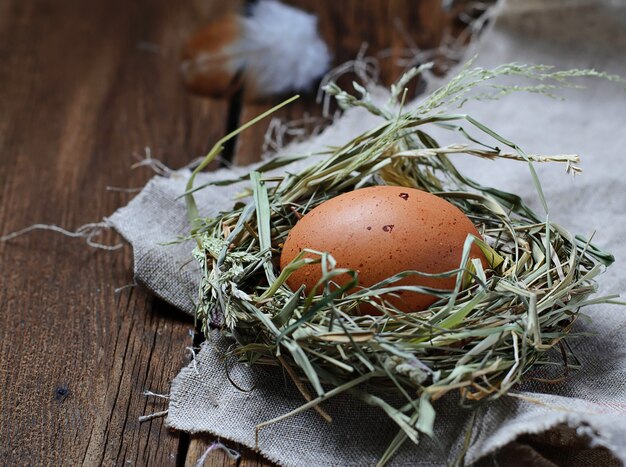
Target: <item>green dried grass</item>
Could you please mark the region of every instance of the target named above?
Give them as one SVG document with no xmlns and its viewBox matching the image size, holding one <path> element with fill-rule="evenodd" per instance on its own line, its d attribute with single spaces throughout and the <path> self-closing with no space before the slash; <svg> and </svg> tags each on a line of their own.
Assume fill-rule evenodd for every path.
<svg viewBox="0 0 626 467">
<path fill-rule="evenodd" d="M 294 412 L 261 424 L 258 429 L 311 407 L 330 418 L 318 405 L 325 400 L 345 391 L 384 411 L 399 427 L 398 434 L 379 463 L 387 462 L 407 438 L 417 444 L 420 432 L 431 436 L 436 413 L 431 402 L 452 391 L 459 391 L 463 403 L 498 398 L 520 382 L 528 371 L 546 360 L 547 351 L 562 344 L 583 306 L 609 302 L 616 297 L 590 298 L 596 290 L 596 278 L 614 257 L 549 220 L 548 209 L 533 164 L 539 162 L 565 163 L 569 172 L 577 172 L 578 156 L 537 156 L 525 154 L 522 149 L 458 109 L 469 99 L 491 100 L 516 91 L 551 93 L 559 86 L 572 86 L 570 78 L 589 76 L 618 79 L 592 70 L 551 71 L 548 67 L 511 64 L 488 70 L 467 65 L 460 73 L 410 111 L 401 111 L 404 85 L 427 67 L 413 69 L 392 88 L 392 102 L 383 107 L 373 104 L 366 90 L 354 84 L 359 96 L 351 95 L 332 84 L 326 88 L 344 108 L 362 106 L 387 121 L 340 147 L 328 149 L 327 157 L 310 167 L 278 178 L 265 179 L 262 172 L 289 163 L 294 157 L 274 160 L 249 175 L 253 199 L 211 219 L 199 219 L 192 194 L 196 189 L 191 178 L 186 195 L 198 247 L 194 253 L 203 270 L 197 314 L 207 331 L 212 318 L 224 314 L 223 332 L 238 341 L 233 353 L 249 363 L 285 366 L 308 402 Z M 329 198 L 360 187 L 382 184 L 406 186 L 429 191 L 455 204 L 473 220 L 485 241 L 468 236 L 459 269 L 435 276 L 470 275 L 470 283 L 451 292 L 397 285 L 397 280 L 420 271 L 404 271 L 368 289 L 355 290 L 357 272 L 339 268 L 327 252 L 304 252 L 281 272 L 276 266 L 283 242 L 298 218 Z M 545 212 L 539 216 L 516 195 L 480 185 L 459 173 L 449 158 L 453 154 L 494 159 L 513 159 L 529 165 Z M 376 297 L 408 290 L 435 294 L 441 299 L 425 311 L 405 313 Z M 313 293 L 290 290 L 284 282 L 292 271 L 311 263 L 320 263 L 324 274 Z M 426 132 L 434 125 L 451 130 L 464 140 L 460 144 L 442 147 Z M 480 262 L 469 258 L 471 243 L 477 243 L 491 263 L 485 271 Z M 360 316 L 353 313 L 360 303 L 368 303 L 382 312 L 382 316 Z M 504 85 L 493 82 L 503 76 L 521 77 L 535 83 L 528 85 Z M 353 280 L 341 286 L 332 283 L 334 276 L 349 274 Z M 510 152 L 480 141 L 482 137 L 494 139 Z M 221 140 L 198 171 L 220 152 Z"/>
</svg>

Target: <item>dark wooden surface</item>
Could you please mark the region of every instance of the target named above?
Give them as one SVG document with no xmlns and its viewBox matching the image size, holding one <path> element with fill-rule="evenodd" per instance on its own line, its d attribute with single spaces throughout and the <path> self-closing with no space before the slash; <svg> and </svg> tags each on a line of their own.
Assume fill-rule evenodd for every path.
<svg viewBox="0 0 626 467">
<path fill-rule="evenodd" d="M 148 169 L 129 170 L 135 155 L 150 147 L 152 155 L 172 167 L 180 166 L 205 153 L 225 131 L 271 106 L 273 102 L 241 104 L 192 96 L 182 86 L 178 72 L 178 51 L 183 40 L 203 23 L 223 12 L 225 1 L 120 0 L 4 0 L 0 7 L 0 235 L 36 223 L 50 223 L 72 228 L 101 219 L 131 199 L 132 193 L 106 191 L 106 186 L 141 187 L 152 175 Z M 192 343 L 193 320 L 134 286 L 115 293 L 115 289 L 132 282 L 132 256 L 129 246 L 112 253 L 89 248 L 79 239 L 70 239 L 51 232 L 35 232 L 0 245 L 0 465 L 195 465 L 213 439 L 170 432 L 160 417 L 141 424 L 137 417 L 166 409 L 166 401 L 143 397 L 144 390 L 168 393 L 170 381 L 189 358 L 185 348 Z M 372 52 L 392 46 L 396 53 L 407 44 L 393 21 L 399 18 L 421 47 L 436 46 L 450 23 L 449 15 L 441 11 L 440 0 L 346 0 L 336 1 L 296 0 L 288 2 L 319 14 L 321 31 L 334 53 L 334 65 L 354 57 L 365 40 Z M 267 122 L 242 135 L 226 156 L 240 164 L 258 160 Z M 229 461 L 221 451 L 211 451 L 204 465 L 269 465 L 257 453 L 232 445 L 244 455 L 238 463 Z M 285 118 L 321 113 L 313 98 L 306 97 L 277 116 Z M 399 72 L 391 59 L 382 61 L 382 79 L 389 83 Z M 111 231 L 98 239 L 111 244 L 119 241 Z"/>
</svg>

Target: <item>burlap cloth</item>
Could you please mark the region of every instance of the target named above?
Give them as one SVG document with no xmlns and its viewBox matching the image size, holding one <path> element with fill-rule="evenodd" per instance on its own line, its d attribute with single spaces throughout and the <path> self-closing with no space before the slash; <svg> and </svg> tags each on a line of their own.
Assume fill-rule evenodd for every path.
<svg viewBox="0 0 626 467">
<path fill-rule="evenodd" d="M 435 438 L 424 437 L 418 447 L 408 442 L 392 461 L 394 465 L 439 465 L 457 462 L 474 413 L 470 444 L 464 464 L 500 457 L 500 462 L 524 462 L 590 465 L 626 462 L 626 308 L 602 305 L 585 310 L 592 321 L 579 320 L 578 330 L 594 334 L 571 342 L 583 366 L 558 385 L 526 382 L 515 391 L 521 398 L 508 396 L 473 411 L 459 407 L 455 395 L 436 402 L 437 417 Z M 588 80 L 584 91 L 572 90 L 565 101 L 551 101 L 542 96 L 517 94 L 501 101 L 468 105 L 467 112 L 520 144 L 529 153 L 580 153 L 583 157 L 584 174 L 575 178 L 565 175 L 562 167 L 538 167 L 551 211 L 551 219 L 587 236 L 597 229 L 595 241 L 615 254 L 618 262 L 600 279 L 602 293 L 622 293 L 626 280 L 626 95 L 621 86 L 598 80 Z M 475 47 L 480 65 L 493 66 L 510 61 L 551 64 L 559 68 L 590 67 L 626 76 L 626 4 L 621 1 L 512 0 L 499 7 L 496 20 Z M 256 424 L 290 411 L 304 402 L 281 371 L 244 367 L 221 357 L 226 343 L 217 335 L 210 335 L 192 365 L 183 369 L 172 383 L 167 425 L 187 432 L 206 432 L 253 447 Z M 183 191 L 188 173 L 182 170 L 168 178 L 156 177 L 127 205 L 108 219 L 133 246 L 136 278 L 160 297 L 191 314 L 197 291 L 197 271 L 191 257 L 192 244 L 160 245 L 188 232 L 184 203 L 177 198 Z M 324 404 L 334 423 L 327 425 L 316 412 L 308 411 L 262 430 L 259 439 L 261 454 L 282 465 L 374 465 L 398 430 L 382 412 L 344 395 Z M 482 182 L 520 194 L 539 210 L 539 204 L 525 164 L 459 159 L 455 161 L 468 174 Z M 283 149 L 282 154 L 306 153 L 320 147 L 341 144 L 377 122 L 361 110 L 352 110 L 317 138 Z M 232 206 L 232 194 L 241 190 L 240 186 L 206 189 L 196 195 L 204 214 L 209 215 Z M 197 182 L 231 177 L 247 168 L 204 174 Z M 543 451 L 542 458 L 532 449 L 542 444 L 569 448 Z M 226 377 L 227 367 L 230 375 L 245 392 L 234 387 Z M 602 452 L 585 449 L 587 445 L 607 448 Z M 505 445 L 508 455 L 494 454 Z M 583 447 L 572 439 L 583 436 Z M 546 435 L 533 436 L 554 429 Z"/>
</svg>

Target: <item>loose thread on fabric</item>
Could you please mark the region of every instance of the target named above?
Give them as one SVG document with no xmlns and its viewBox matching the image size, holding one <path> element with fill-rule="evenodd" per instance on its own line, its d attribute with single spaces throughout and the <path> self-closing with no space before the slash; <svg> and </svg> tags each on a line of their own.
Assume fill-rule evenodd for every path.
<svg viewBox="0 0 626 467">
<path fill-rule="evenodd" d="M 151 148 L 147 146 L 145 146 L 143 155 L 136 153 L 132 156 L 139 161 L 132 165 L 131 164 L 131 169 L 135 169 L 141 167 L 147 167 L 152 170 L 156 174 L 168 178 L 177 172 L 177 170 L 172 169 L 160 160 L 152 157 Z M 200 157 L 194 159 L 180 169 L 191 169 L 196 167 L 205 158 L 201 157 Z M 118 189 L 115 187 L 107 187 L 107 189 L 112 188 L 112 191 L 118 191 L 135 190 L 134 188 L 124 189 Z"/>
<path fill-rule="evenodd" d="M 0 237 L 0 241 L 8 241 L 33 231 L 38 230 L 43 230 L 56 232 L 68 237 L 77 238 L 84 238 L 87 244 L 94 248 L 110 251 L 122 248 L 124 244 L 107 245 L 94 241 L 93 238 L 100 234 L 104 230 L 108 230 L 112 227 L 105 221 L 97 223 L 91 223 L 85 224 L 79 227 L 74 231 L 70 231 L 53 224 L 35 224 L 15 232 Z"/>
<path fill-rule="evenodd" d="M 228 447 L 220 442 L 215 442 L 209 446 L 198 460 L 195 467 L 202 467 L 208 456 L 212 451 L 216 450 L 220 450 L 224 452 L 229 459 L 236 461 L 241 457 L 240 453 L 234 449 Z"/>
<path fill-rule="evenodd" d="M 138 417 L 138 421 L 141 423 L 157 418 L 160 418 L 165 416 L 168 414 L 168 410 L 164 410 L 164 411 L 154 413 Z"/>
<path fill-rule="evenodd" d="M 190 351 L 192 355 L 192 361 L 195 373 L 198 375 L 200 375 L 199 371 L 198 370 L 196 360 L 196 353 L 194 348 L 192 347 L 186 347 L 186 350 Z"/>
<path fill-rule="evenodd" d="M 87 244 L 94 248 L 109 251 L 117 250 L 123 247 L 122 243 L 111 245 L 105 244 L 92 240 L 103 231 L 111 229 L 111 225 L 105 220 L 101 222 L 83 224 L 74 231 L 69 230 L 54 224 L 43 224 L 37 223 L 17 231 L 9 233 L 0 237 L 0 241 L 8 241 L 36 230 L 52 231 L 73 238 L 84 238 Z M 144 148 L 145 154 L 143 157 L 135 153 L 134 155 L 139 161 L 131 166 L 132 169 L 145 166 L 150 168 L 157 174 L 166 177 L 170 177 L 175 171 L 166 166 L 162 161 L 152 158 L 150 146 Z M 134 193 L 142 190 L 142 188 L 125 188 L 121 187 L 107 186 L 105 190 L 110 191 Z M 183 168 L 188 168 L 193 167 L 199 160 L 198 158 Z M 127 287 L 116 289 L 116 293 Z"/>
<path fill-rule="evenodd" d="M 168 414 L 168 409 L 163 411 L 157 412 L 150 414 L 138 417 L 138 420 L 140 423 L 154 419 L 162 417 Z M 169 400 L 169 395 L 160 394 L 147 390 L 146 389 L 143 393 L 144 396 L 149 397 L 153 397 L 165 399 Z"/>
<path fill-rule="evenodd" d="M 150 168 L 153 172 L 157 174 L 165 177 L 169 177 L 175 171 L 168 167 L 161 161 L 152 157 L 151 152 L 151 148 L 147 146 L 144 149 L 144 154 L 143 156 L 137 153 L 132 154 L 139 161 L 131 166 L 131 169 L 142 167 L 146 167 Z"/>
<path fill-rule="evenodd" d="M 136 281 L 133 281 L 133 282 L 114 289 L 114 293 L 116 296 L 120 294 L 123 291 L 130 288 L 137 287 L 139 284 L 138 285 Z"/>
<path fill-rule="evenodd" d="M 169 399 L 170 396 L 166 394 L 161 394 L 155 393 L 151 391 L 147 390 L 146 389 L 143 393 L 144 396 L 154 397 L 166 399 Z"/>
</svg>

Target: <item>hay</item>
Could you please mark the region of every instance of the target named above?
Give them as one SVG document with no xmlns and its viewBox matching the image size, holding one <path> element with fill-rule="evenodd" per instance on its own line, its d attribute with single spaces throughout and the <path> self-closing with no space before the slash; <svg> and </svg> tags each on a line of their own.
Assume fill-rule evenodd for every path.
<svg viewBox="0 0 626 467">
<path fill-rule="evenodd" d="M 420 432 L 431 436 L 436 413 L 431 402 L 455 390 L 465 405 L 500 397 L 521 381 L 529 370 L 548 361 L 549 349 L 560 348 L 567 360 L 566 340 L 583 305 L 612 301 L 614 297 L 593 298 L 596 278 L 614 259 L 587 240 L 550 221 L 547 206 L 532 164 L 545 162 L 564 163 L 569 172 L 579 173 L 578 156 L 527 155 L 517 146 L 458 109 L 469 99 L 491 100 L 518 91 L 552 94 L 561 86 L 572 86 L 571 77 L 588 76 L 618 79 L 592 70 L 551 71 L 548 67 L 510 64 L 490 70 L 466 66 L 459 74 L 408 112 L 402 110 L 406 82 L 428 69 L 426 65 L 412 70 L 393 87 L 388 105 L 374 105 L 366 90 L 356 85 L 357 97 L 331 84 L 326 87 L 343 108 L 361 106 L 387 121 L 339 148 L 330 149 L 324 160 L 299 172 L 276 178 L 264 178 L 263 171 L 288 164 L 293 158 L 273 160 L 248 176 L 253 200 L 211 219 L 199 219 L 193 198 L 195 174 L 220 152 L 221 141 L 190 179 L 186 196 L 197 247 L 194 253 L 203 270 L 197 314 L 207 330 L 212 316 L 224 314 L 223 332 L 238 341 L 232 352 L 249 363 L 284 366 L 308 402 L 294 412 L 261 424 L 259 428 L 314 406 L 346 390 L 369 404 L 380 408 L 399 426 L 399 432 L 380 462 L 384 465 L 407 438 L 417 444 Z M 276 266 L 283 242 L 299 218 L 325 200 L 356 188 L 385 184 L 424 189 L 455 204 L 475 223 L 484 241 L 468 236 L 459 268 L 437 276 L 457 275 L 457 288 L 452 292 L 397 285 L 401 278 L 421 272 L 408 270 L 366 289 L 355 289 L 357 272 L 337 268 L 334 259 L 326 252 L 304 252 L 281 272 Z M 536 214 L 517 195 L 478 184 L 462 175 L 452 163 L 453 156 L 519 160 L 532 172 L 545 213 Z M 435 294 L 441 299 L 424 311 L 406 314 L 378 297 L 408 290 Z M 290 290 L 284 281 L 296 268 L 319 262 L 324 273 L 314 293 Z M 434 125 L 454 132 L 464 141 L 442 148 L 427 132 Z M 472 244 L 477 242 L 491 264 L 487 269 L 468 256 Z M 381 316 L 361 316 L 353 312 L 363 302 L 381 311 Z M 503 75 L 531 80 L 531 84 L 506 85 L 496 82 Z M 333 283 L 333 277 L 348 273 L 353 280 L 341 286 Z M 470 273 L 471 282 L 461 290 L 461 278 Z M 506 151 L 481 141 L 495 139 Z"/>
</svg>

